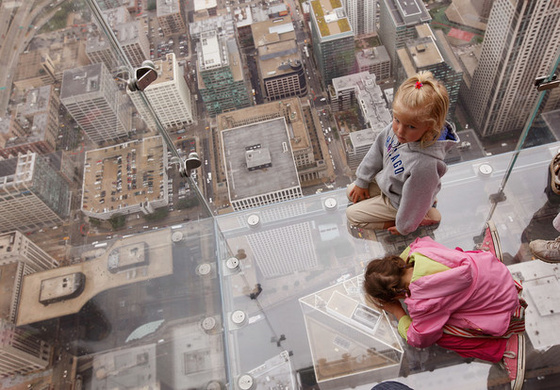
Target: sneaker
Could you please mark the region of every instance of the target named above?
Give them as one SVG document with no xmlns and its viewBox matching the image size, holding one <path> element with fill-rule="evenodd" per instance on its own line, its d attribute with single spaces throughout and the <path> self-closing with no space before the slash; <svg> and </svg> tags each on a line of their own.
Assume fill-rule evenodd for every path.
<svg viewBox="0 0 560 390">
<path fill-rule="evenodd" d="M 347 226 L 348 233 L 353 237 L 358 238 L 362 238 L 362 229 L 356 226 L 352 225 L 348 223 Z"/>
<path fill-rule="evenodd" d="M 494 222 L 490 220 L 486 223 L 486 227 L 485 232 L 482 243 L 478 245 L 478 250 L 489 251 L 496 256 L 503 263 L 503 255 L 501 247 L 500 239 Z"/>
<path fill-rule="evenodd" d="M 374 241 L 377 241 L 376 234 L 373 230 L 359 227 L 349 224 L 347 224 L 347 229 L 350 235 L 355 238 L 362 239 L 366 239 Z"/>
<path fill-rule="evenodd" d="M 556 263 L 560 262 L 560 236 L 554 240 L 546 241 L 548 240 L 537 240 L 531 241 L 529 245 L 532 253 L 535 257 L 543 261 L 550 263 Z"/>
<path fill-rule="evenodd" d="M 524 335 L 520 334 L 514 334 L 507 340 L 506 349 L 503 356 L 502 363 L 508 374 L 511 384 L 512 390 L 520 390 L 523 385 L 525 370 L 525 342 Z"/>
</svg>

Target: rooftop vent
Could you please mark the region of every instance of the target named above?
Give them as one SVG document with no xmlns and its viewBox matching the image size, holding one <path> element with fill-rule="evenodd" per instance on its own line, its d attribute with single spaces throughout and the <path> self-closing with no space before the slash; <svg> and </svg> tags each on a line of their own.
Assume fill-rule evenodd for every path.
<svg viewBox="0 0 560 390">
<path fill-rule="evenodd" d="M 268 148 L 261 148 L 260 144 L 258 145 L 254 145 L 246 148 L 245 156 L 247 167 L 249 171 L 254 171 L 254 170 L 267 168 L 272 166 L 270 152 Z"/>
</svg>

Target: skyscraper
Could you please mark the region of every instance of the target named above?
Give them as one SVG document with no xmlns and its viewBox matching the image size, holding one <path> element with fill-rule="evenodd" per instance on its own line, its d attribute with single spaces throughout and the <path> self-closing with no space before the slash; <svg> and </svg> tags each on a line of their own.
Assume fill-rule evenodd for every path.
<svg viewBox="0 0 560 390">
<path fill-rule="evenodd" d="M 320 145 L 313 140 L 315 132 L 311 110 L 311 106 L 298 98 L 286 98 L 279 101 L 261 104 L 243 109 L 220 114 L 217 118 L 219 132 L 231 129 L 241 129 L 247 125 L 264 123 L 275 118 L 284 118 L 287 126 L 284 130 L 289 131 L 289 139 L 298 176 L 302 187 L 315 185 L 326 180 L 332 180 L 334 176 L 329 178 L 328 165 L 323 158 L 323 152 Z M 215 182 L 225 181 L 226 177 L 217 169 Z M 276 130 L 280 130 L 273 126 L 271 135 L 266 135 L 265 139 L 276 135 Z M 256 144 L 259 137 L 259 132 L 252 135 Z M 221 161 L 219 165 L 224 166 L 228 165 Z M 243 175 L 240 170 L 237 174 Z M 221 149 L 221 146 L 215 148 Z"/>
<path fill-rule="evenodd" d="M 61 101 L 75 120 L 93 142 L 100 143 L 125 137 L 131 128 L 131 109 L 129 99 L 120 92 L 118 86 L 106 67 L 103 63 L 96 63 L 64 72 L 60 93 Z"/>
<path fill-rule="evenodd" d="M 145 59 L 149 58 L 150 44 L 141 24 L 139 21 L 129 21 L 131 22 L 121 23 L 116 25 L 113 30 L 127 58 L 133 67 L 139 67 Z M 86 54 L 92 63 L 104 62 L 107 67 L 111 69 L 119 65 L 118 61 L 108 40 L 101 36 L 91 36 L 86 43 Z"/>
<path fill-rule="evenodd" d="M 58 266 L 58 262 L 51 256 L 43 250 L 26 236 L 18 231 L 14 231 L 0 234 L 0 265 L 16 262 L 20 262 L 25 263 L 28 270 L 26 274 L 37 272 L 54 268 Z"/>
<path fill-rule="evenodd" d="M 0 234 L 0 273 L 2 277 L 0 284 L 2 291 L 2 299 L 0 299 L 0 318 L 6 320 L 10 323 L 16 322 L 20 296 L 23 280 L 25 276 L 36 272 L 52 269 L 58 266 L 58 262 L 23 234 L 18 231 L 12 231 L 4 234 Z"/>
<path fill-rule="evenodd" d="M 450 111 L 452 113 L 457 102 L 459 90 L 463 79 L 463 71 L 459 62 L 446 39 L 445 34 L 440 30 L 433 31 L 427 23 L 416 26 L 418 38 L 407 41 L 404 47 L 397 50 L 399 62 L 397 78 L 397 84 L 401 84 L 406 79 L 421 71 L 430 71 L 436 79 L 443 83 L 447 89 L 449 95 L 450 105 Z"/>
<path fill-rule="evenodd" d="M 344 9 L 339 2 L 327 0 L 314 0 L 310 2 L 312 7 L 311 18 L 311 30 L 313 46 L 313 53 L 322 78 L 323 86 L 328 86 L 333 78 L 344 76 L 353 73 L 355 61 L 354 50 L 354 32 Z"/>
<path fill-rule="evenodd" d="M 371 48 L 363 49 L 356 54 L 357 67 L 358 72 L 367 72 L 375 74 L 377 82 L 380 83 L 391 80 L 391 60 L 384 45 Z"/>
<path fill-rule="evenodd" d="M 294 38 L 296 37 L 293 22 L 289 16 L 282 17 L 252 24 L 251 26 L 254 43 L 258 53 L 257 63 L 259 72 L 259 78 L 264 96 L 270 101 L 284 99 L 291 96 L 297 96 L 304 97 L 307 93 L 307 86 L 304 67 L 301 58 L 301 53 Z"/>
<path fill-rule="evenodd" d="M 49 85 L 28 90 L 23 103 L 18 105 L 16 113 L 11 120 L 9 132 L 4 137 L 7 139 L 0 139 L 0 155 L 4 158 L 16 157 L 19 153 L 36 152 L 42 154 L 50 153 L 55 151 L 57 138 L 59 131 L 59 126 L 58 113 L 60 102 L 58 95 L 54 90 L 53 86 Z"/>
<path fill-rule="evenodd" d="M 287 122 L 284 117 L 279 117 L 225 130 L 221 132 L 222 151 L 227 180 L 229 199 L 234 210 L 244 210 L 269 204 L 299 198 L 303 196 L 290 141 Z"/>
<path fill-rule="evenodd" d="M 251 104 L 243 74 L 242 64 L 238 48 L 234 38 L 220 37 L 213 31 L 201 35 L 197 50 L 199 55 L 198 62 L 198 74 L 199 90 L 209 115 L 214 116 L 219 113 L 250 106 Z"/>
<path fill-rule="evenodd" d="M 183 74 L 184 72 L 183 67 L 179 66 L 174 53 L 169 53 L 164 60 L 155 61 L 156 70 L 158 71 L 158 78 L 149 86 L 144 91 L 149 102 L 164 127 L 169 127 L 187 125 L 193 124 L 194 120 L 191 91 L 188 87 Z M 140 114 L 152 130 L 156 127 L 146 105 L 142 100 L 139 92 L 128 92 L 131 99 Z"/>
<path fill-rule="evenodd" d="M 521 131 L 538 97 L 538 93 L 534 86 L 534 79 L 539 76 L 548 76 L 552 65 L 557 59 L 557 55 L 560 44 L 560 5 L 559 1 L 541 0 L 496 0 L 491 11 L 478 65 L 473 75 L 472 84 L 461 93 L 461 98 L 475 123 L 475 130 L 483 137 L 506 132 Z M 549 102 L 554 108 L 558 106 L 558 98 L 560 91 L 550 91 Z"/>
<path fill-rule="evenodd" d="M 378 34 L 391 59 L 394 71 L 398 65 L 397 49 L 404 47 L 406 40 L 417 38 L 417 32 L 415 27 L 420 24 L 431 22 L 431 17 L 421 0 L 379 0 L 380 8 L 379 30 Z"/>
<path fill-rule="evenodd" d="M 34 371 L 45 369 L 49 364 L 53 348 L 28 331 L 18 328 L 2 319 L 0 319 L 0 377 L 17 374 L 21 374 L 25 375 Z"/>
<path fill-rule="evenodd" d="M 374 34 L 376 31 L 377 15 L 377 0 L 343 0 L 343 4 L 353 29 L 356 36 L 366 36 Z"/>
<path fill-rule="evenodd" d="M 184 17 L 179 0 L 157 0 L 157 18 L 159 26 L 163 29 L 163 34 L 166 36 L 179 33 L 186 33 L 187 30 Z"/>
<path fill-rule="evenodd" d="M 0 161 L 0 202 L 0 232 L 5 232 L 17 229 L 24 231 L 46 226 L 50 226 L 61 223 L 68 217 L 70 209 L 70 197 L 69 184 L 60 174 L 54 170 L 46 159 L 35 153 L 21 154 L 18 157 Z"/>
</svg>

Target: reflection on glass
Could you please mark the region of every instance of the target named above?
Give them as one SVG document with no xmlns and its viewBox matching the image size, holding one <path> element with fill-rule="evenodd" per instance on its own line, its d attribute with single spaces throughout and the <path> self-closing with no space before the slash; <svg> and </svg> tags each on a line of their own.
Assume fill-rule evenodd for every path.
<svg viewBox="0 0 560 390">
<path fill-rule="evenodd" d="M 363 383 L 377 381 L 387 377 L 397 376 L 403 354 L 400 338 L 390 323 L 386 314 L 366 305 L 362 292 L 362 278 L 359 276 L 299 299 L 304 315 L 307 334 L 312 355 L 316 377 L 319 384 L 335 388 L 334 383 L 340 383 L 342 377 L 345 383 Z"/>
</svg>

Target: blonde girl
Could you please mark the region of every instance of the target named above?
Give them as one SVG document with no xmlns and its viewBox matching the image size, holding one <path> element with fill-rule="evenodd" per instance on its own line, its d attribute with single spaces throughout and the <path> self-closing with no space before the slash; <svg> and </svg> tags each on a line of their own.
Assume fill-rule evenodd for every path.
<svg viewBox="0 0 560 390">
<path fill-rule="evenodd" d="M 347 188 L 348 199 L 354 203 L 346 209 L 349 226 L 370 229 L 387 229 L 393 234 L 408 234 L 413 232 L 421 225 L 438 224 L 442 216 L 433 206 L 441 186 L 441 178 L 448 169 L 444 159 L 446 153 L 458 143 L 459 139 L 452 124 L 445 121 L 449 106 L 449 99 L 445 87 L 432 76 L 431 72 L 421 72 L 403 82 L 396 93 L 393 105 L 393 122 L 378 134 L 373 144 L 356 171 L 356 180 Z"/>
</svg>

